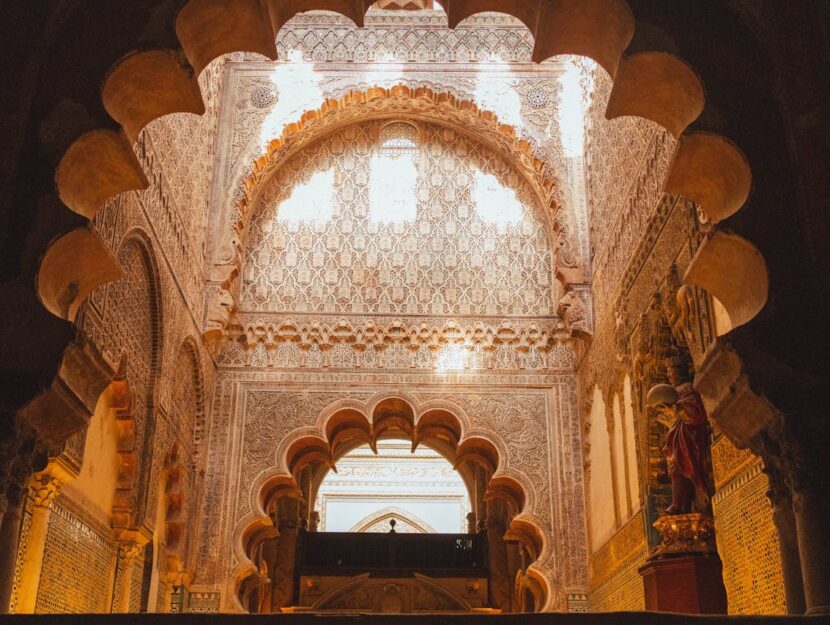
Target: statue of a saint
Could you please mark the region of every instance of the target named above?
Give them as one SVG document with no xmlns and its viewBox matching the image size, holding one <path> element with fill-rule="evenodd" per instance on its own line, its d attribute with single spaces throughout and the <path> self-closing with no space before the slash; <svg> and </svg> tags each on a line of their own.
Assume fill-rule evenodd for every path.
<svg viewBox="0 0 830 625">
<path fill-rule="evenodd" d="M 657 385 L 648 392 L 648 404 L 658 409 L 658 419 L 668 426 L 662 452 L 666 459 L 672 486 L 672 503 L 664 512 L 669 515 L 686 514 L 693 512 L 708 513 L 710 508 L 710 484 L 708 459 L 710 432 L 706 411 L 701 398 L 689 379 L 688 367 L 682 359 L 671 359 L 667 366 L 667 375 L 670 385 Z"/>
</svg>

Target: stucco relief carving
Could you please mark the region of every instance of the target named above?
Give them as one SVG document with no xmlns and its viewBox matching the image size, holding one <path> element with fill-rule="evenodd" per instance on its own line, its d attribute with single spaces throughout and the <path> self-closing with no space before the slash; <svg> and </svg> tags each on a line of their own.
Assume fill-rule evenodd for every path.
<svg viewBox="0 0 830 625">
<path fill-rule="evenodd" d="M 281 29 L 278 44 L 282 59 L 293 59 L 290 64 L 246 66 L 232 65 L 226 101 L 233 112 L 226 120 L 231 128 L 223 138 L 231 153 L 219 166 L 220 193 L 229 193 L 214 205 L 223 210 L 238 203 L 245 193 L 242 182 L 249 171 L 249 164 L 261 153 L 266 142 L 279 134 L 285 124 L 296 121 L 304 111 L 316 109 L 326 98 L 339 99 L 349 92 L 401 85 L 414 89 L 421 87 L 475 102 L 481 108 L 495 112 L 500 121 L 512 124 L 520 137 L 533 144 L 536 155 L 553 168 L 561 183 L 554 188 L 556 202 L 563 207 L 554 226 L 557 264 L 584 271 L 583 244 L 577 239 L 585 229 L 583 216 L 577 215 L 571 204 L 583 202 L 576 197 L 570 175 L 582 179 L 581 158 L 564 157 L 558 114 L 562 92 L 560 77 L 568 60 L 546 63 L 544 72 L 529 64 L 530 45 L 516 52 L 530 36 L 525 27 L 512 17 L 492 14 L 476 16 L 454 31 L 445 28 L 446 18 L 442 13 L 401 15 L 381 12 L 367 17 L 366 28 L 356 30 L 343 17 L 319 13 L 298 16 Z M 217 271 L 232 262 L 238 242 L 223 240 L 221 232 L 231 232 L 240 215 L 216 216 L 211 235 Z M 512 66 L 509 71 L 496 71 L 484 65 L 470 67 L 483 75 L 442 71 L 456 63 L 487 61 L 495 55 Z M 288 87 L 286 99 L 275 93 L 279 105 L 261 108 L 259 93 L 272 93 L 277 73 L 281 86 L 297 79 L 301 85 L 314 85 L 310 90 Z M 403 64 L 400 72 L 388 75 L 361 63 L 377 58 L 388 58 L 390 54 Z M 437 51 L 446 42 L 458 55 L 421 54 L 405 48 L 429 37 Z M 592 69 L 589 65 L 578 65 L 582 74 Z M 393 39 L 398 43 L 389 51 L 386 46 Z"/>
<path fill-rule="evenodd" d="M 370 12 L 366 15 L 364 29 L 356 30 L 348 19 L 339 15 L 316 13 L 296 16 L 285 25 L 278 35 L 277 46 L 279 56 L 284 59 L 292 51 L 300 51 L 305 58 L 320 62 L 365 62 L 387 60 L 397 62 L 439 63 L 485 61 L 495 57 L 505 62 L 531 62 L 533 39 L 529 31 L 519 20 L 504 14 L 491 14 L 475 16 L 464 21 L 463 25 L 453 30 L 447 29 L 447 16 L 441 12 L 412 14 Z"/>
<path fill-rule="evenodd" d="M 424 138 L 413 191 L 417 201 L 412 219 L 390 222 L 378 212 L 385 208 L 370 201 L 379 171 L 375 172 L 377 123 L 346 128 L 295 156 L 270 180 L 252 211 L 244 254 L 240 301 L 240 310 L 348 313 L 414 314 L 549 315 L 553 306 L 552 259 L 543 217 L 532 193 L 504 161 L 448 129 L 423 124 Z M 320 195 L 318 210 L 330 212 L 316 221 L 292 221 L 292 215 L 282 216 L 286 203 L 301 185 L 323 180 L 313 187 Z M 499 182 L 505 195 L 515 194 L 515 205 L 503 207 L 507 215 L 489 215 L 475 193 L 489 175 Z M 512 252 L 513 263 L 505 262 Z"/>
</svg>

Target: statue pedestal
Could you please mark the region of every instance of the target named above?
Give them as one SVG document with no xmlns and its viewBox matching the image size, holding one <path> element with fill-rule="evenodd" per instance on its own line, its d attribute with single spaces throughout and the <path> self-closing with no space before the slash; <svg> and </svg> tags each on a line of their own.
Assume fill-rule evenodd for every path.
<svg viewBox="0 0 830 625">
<path fill-rule="evenodd" d="M 691 514 L 660 516 L 654 524 L 663 538 L 662 544 L 655 548 L 647 563 L 638 569 L 644 583 L 646 610 L 692 614 L 727 614 L 727 600 L 722 578 L 722 564 L 716 552 L 714 537 L 714 525 L 711 518 L 695 513 Z"/>
<path fill-rule="evenodd" d="M 722 578 L 722 566 L 718 555 L 696 555 L 669 557 L 650 561 L 638 569 L 644 584 L 646 610 L 692 614 L 727 614 L 727 600 Z"/>
</svg>

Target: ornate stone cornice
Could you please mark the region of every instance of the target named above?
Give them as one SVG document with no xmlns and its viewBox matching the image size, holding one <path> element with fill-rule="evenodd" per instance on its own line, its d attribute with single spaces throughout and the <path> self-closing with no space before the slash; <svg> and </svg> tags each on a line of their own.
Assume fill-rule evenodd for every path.
<svg viewBox="0 0 830 625">
<path fill-rule="evenodd" d="M 460 321 L 416 318 L 411 320 L 392 318 L 352 319 L 327 317 L 321 320 L 312 319 L 270 318 L 255 314 L 239 314 L 228 327 L 229 337 L 242 341 L 249 348 L 261 343 L 270 349 L 284 342 L 294 342 L 307 349 L 316 344 L 325 349 L 344 342 L 359 351 L 369 346 L 382 348 L 392 344 L 402 344 L 414 349 L 424 346 L 436 350 L 451 344 L 492 350 L 501 345 L 509 345 L 521 352 L 532 348 L 547 351 L 555 345 L 567 342 L 570 334 L 560 318 L 541 320 L 505 320 L 498 324 L 488 321 L 464 320 Z"/>
</svg>

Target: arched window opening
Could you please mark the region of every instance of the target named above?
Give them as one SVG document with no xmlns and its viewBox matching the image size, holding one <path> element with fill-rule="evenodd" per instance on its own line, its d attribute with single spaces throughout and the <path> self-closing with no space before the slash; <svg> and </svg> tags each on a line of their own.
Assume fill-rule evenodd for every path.
<svg viewBox="0 0 830 625">
<path fill-rule="evenodd" d="M 372 159 L 370 166 L 369 211 L 370 221 L 381 223 L 401 223 L 415 220 L 417 209 L 417 190 L 420 144 L 420 130 L 415 126 L 407 122 L 395 122 L 384 125 L 380 130 L 378 152 Z"/>
<path fill-rule="evenodd" d="M 398 533 L 463 533 L 467 531 L 466 518 L 471 509 L 469 493 L 462 478 L 445 458 L 435 451 L 424 446 L 412 451 L 410 441 L 389 439 L 377 442 L 377 455 L 366 445 L 353 450 L 337 461 L 337 473 L 328 472 L 317 491 L 316 509 L 319 514 L 319 532 L 387 532 L 393 529 Z"/>
</svg>

